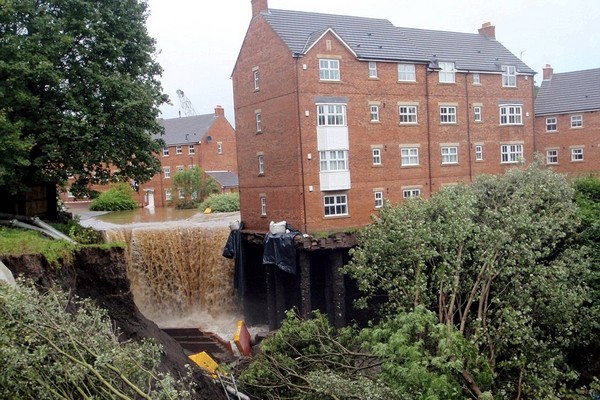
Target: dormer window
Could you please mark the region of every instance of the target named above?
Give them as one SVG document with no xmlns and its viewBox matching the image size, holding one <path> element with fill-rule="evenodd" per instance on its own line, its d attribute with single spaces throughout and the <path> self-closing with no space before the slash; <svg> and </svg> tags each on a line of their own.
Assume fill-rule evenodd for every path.
<svg viewBox="0 0 600 400">
<path fill-rule="evenodd" d="M 439 72 L 439 82 L 442 83 L 455 83 L 455 72 L 456 72 L 454 63 L 450 62 L 439 62 L 440 71 Z"/>
<path fill-rule="evenodd" d="M 503 87 L 516 87 L 516 68 L 515 66 L 511 66 L 503 65 L 502 68 L 502 83 Z"/>
</svg>

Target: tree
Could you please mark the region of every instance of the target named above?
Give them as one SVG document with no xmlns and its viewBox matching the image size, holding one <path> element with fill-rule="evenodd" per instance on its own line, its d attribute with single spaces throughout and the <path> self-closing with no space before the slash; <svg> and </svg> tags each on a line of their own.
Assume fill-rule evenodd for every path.
<svg viewBox="0 0 600 400">
<path fill-rule="evenodd" d="M 357 282 L 364 295 L 360 304 L 369 305 L 378 296 L 384 296 L 382 317 L 410 311 L 421 305 L 436 313 L 439 322 L 458 332 L 475 345 L 486 358 L 495 376 L 493 392 L 503 398 L 556 398 L 561 385 L 577 376 L 565 356 L 586 326 L 585 321 L 590 318 L 581 307 L 591 298 L 587 283 L 590 271 L 586 250 L 577 243 L 578 218 L 572 189 L 565 177 L 543 169 L 535 162 L 529 168 L 509 170 L 504 176 L 481 176 L 471 185 L 460 185 L 442 190 L 428 200 L 416 199 L 395 207 L 386 205 L 378 218 L 359 235 L 359 243 L 346 270 Z M 470 377 L 474 375 L 467 369 L 461 372 L 471 393 L 481 392 L 480 383 Z"/>
<path fill-rule="evenodd" d="M 219 191 L 216 183 L 211 177 L 207 176 L 201 168 L 197 166 L 196 166 L 184 171 L 178 172 L 174 175 L 172 187 L 177 194 L 175 202 L 178 208 L 194 208 L 197 206 L 197 202 L 203 200 L 211 194 Z"/>
<path fill-rule="evenodd" d="M 120 183 L 112 184 L 110 189 L 107 191 L 102 193 L 90 203 L 89 209 L 92 211 L 109 211 L 132 210 L 138 208 L 138 204 L 132 199 L 132 189 L 130 185 L 124 181 Z"/>
<path fill-rule="evenodd" d="M 71 189 L 74 193 L 85 193 L 88 184 L 121 181 L 129 178 L 143 183 L 161 170 L 155 155 L 164 145 L 151 136 L 162 131 L 156 120 L 159 105 L 167 100 L 157 79 L 162 70 L 153 57 L 154 43 L 146 31 L 147 5 L 146 0 L 5 0 L 0 3 L 0 123 L 3 133 L 0 137 L 0 155 L 11 149 L 10 157 L 0 157 L 0 183 L 17 193 L 26 186 L 41 183 L 63 183 L 72 175 L 76 180 Z"/>
</svg>

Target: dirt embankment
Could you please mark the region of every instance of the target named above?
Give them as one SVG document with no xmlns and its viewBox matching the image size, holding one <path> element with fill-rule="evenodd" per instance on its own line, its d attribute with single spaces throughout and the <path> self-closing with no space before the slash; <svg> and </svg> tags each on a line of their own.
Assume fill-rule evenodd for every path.
<svg viewBox="0 0 600 400">
<path fill-rule="evenodd" d="M 141 314 L 134 302 L 126 272 L 126 263 L 123 249 L 115 249 L 83 248 L 76 253 L 73 261 L 59 269 L 52 267 L 42 255 L 33 255 L 11 256 L 0 255 L 0 259 L 12 272 L 15 277 L 25 277 L 32 280 L 41 290 L 56 285 L 78 297 L 94 299 L 98 306 L 105 309 L 120 331 L 122 340 L 140 340 L 146 338 L 152 338 L 163 346 L 164 353 L 160 370 L 169 372 L 178 378 L 186 375 L 185 365 L 190 363 L 179 344 L 156 325 Z M 198 385 L 198 399 L 225 399 L 224 393 L 195 367 L 194 377 Z"/>
</svg>

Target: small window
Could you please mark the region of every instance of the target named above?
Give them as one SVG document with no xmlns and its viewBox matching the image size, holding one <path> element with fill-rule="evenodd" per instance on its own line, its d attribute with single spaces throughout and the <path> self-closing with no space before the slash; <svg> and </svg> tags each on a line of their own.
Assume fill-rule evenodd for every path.
<svg viewBox="0 0 600 400">
<path fill-rule="evenodd" d="M 504 65 L 503 67 L 502 65 L 502 83 L 503 87 L 516 87 L 516 67 L 514 66 L 508 66 Z"/>
<path fill-rule="evenodd" d="M 382 165 L 382 161 L 381 150 L 380 148 L 373 148 L 372 151 L 372 162 L 374 166 L 378 166 Z"/>
<path fill-rule="evenodd" d="M 501 105 L 500 108 L 500 125 L 522 125 L 522 106 L 518 105 Z"/>
<path fill-rule="evenodd" d="M 458 162 L 458 147 L 452 146 L 448 147 L 441 147 L 442 164 L 457 164 Z"/>
<path fill-rule="evenodd" d="M 571 151 L 571 161 L 575 162 L 584 161 L 584 149 L 582 148 L 572 148 Z"/>
<path fill-rule="evenodd" d="M 378 76 L 377 67 L 377 63 L 373 61 L 369 62 L 369 78 L 377 78 Z"/>
<path fill-rule="evenodd" d="M 188 154 L 190 155 L 194 155 L 195 153 L 195 148 L 193 144 L 188 146 Z"/>
<path fill-rule="evenodd" d="M 264 175 L 265 171 L 264 159 L 264 155 L 258 155 L 258 167 L 259 175 Z"/>
<path fill-rule="evenodd" d="M 523 160 L 523 144 L 515 144 L 513 145 L 501 145 L 501 163 L 517 163 Z"/>
<path fill-rule="evenodd" d="M 348 171 L 348 151 L 344 150 L 329 150 L 319 152 L 320 158 L 320 172 L 337 171 Z"/>
<path fill-rule="evenodd" d="M 184 172 L 184 166 L 182 165 L 178 166 L 177 165 L 177 170 L 178 174 L 180 172 Z"/>
<path fill-rule="evenodd" d="M 165 200 L 167 201 L 171 201 L 172 199 L 172 193 L 171 189 L 166 189 L 165 192 Z"/>
<path fill-rule="evenodd" d="M 415 65 L 413 64 L 398 64 L 398 81 L 409 82 L 415 82 L 416 80 L 416 74 Z"/>
<path fill-rule="evenodd" d="M 222 142 L 218 142 L 217 145 L 217 154 L 222 154 L 223 152 L 222 146 Z"/>
<path fill-rule="evenodd" d="M 176 148 L 176 154 L 179 155 L 183 153 L 182 147 L 181 145 L 177 145 Z"/>
<path fill-rule="evenodd" d="M 324 196 L 324 216 L 346 215 L 348 214 L 347 195 L 332 195 Z"/>
<path fill-rule="evenodd" d="M 262 131 L 262 117 L 261 113 L 256 113 L 255 118 L 256 116 L 256 131 L 257 133 L 261 133 Z"/>
<path fill-rule="evenodd" d="M 417 122 L 417 106 L 400 106 L 399 108 L 400 124 L 416 124 Z"/>
<path fill-rule="evenodd" d="M 179 189 L 178 191 L 178 195 L 179 199 L 183 199 L 185 198 L 185 194 L 183 189 Z"/>
<path fill-rule="evenodd" d="M 454 63 L 450 62 L 439 62 L 440 71 L 439 72 L 439 82 L 442 83 L 455 83 L 455 74 L 456 72 Z"/>
<path fill-rule="evenodd" d="M 255 91 L 259 90 L 259 83 L 260 79 L 259 71 L 254 69 L 253 74 L 254 89 Z"/>
<path fill-rule="evenodd" d="M 371 122 L 379 122 L 379 106 L 377 105 L 371 105 L 370 108 L 370 114 Z"/>
<path fill-rule="evenodd" d="M 165 167 L 163 168 L 164 178 L 171 178 L 171 172 L 170 167 Z"/>
<path fill-rule="evenodd" d="M 474 121 L 477 122 L 481 122 L 482 120 L 482 107 L 480 106 L 475 106 L 473 107 L 474 117 Z"/>
<path fill-rule="evenodd" d="M 582 128 L 583 126 L 583 116 L 581 115 L 572 115 L 571 118 L 571 128 Z"/>
<path fill-rule="evenodd" d="M 322 104 L 317 106 L 318 126 L 346 126 L 346 106 L 342 104 Z"/>
<path fill-rule="evenodd" d="M 480 78 L 480 74 L 478 73 L 473 73 L 472 76 L 472 81 L 473 85 L 480 85 L 481 83 Z"/>
<path fill-rule="evenodd" d="M 418 188 L 413 188 L 411 189 L 405 189 L 402 191 L 404 199 L 416 197 L 420 197 L 421 195 L 421 190 Z"/>
<path fill-rule="evenodd" d="M 163 156 L 169 156 L 169 148 L 165 146 L 164 148 L 163 146 Z"/>
<path fill-rule="evenodd" d="M 482 161 L 483 159 L 483 146 L 481 145 L 476 145 L 475 148 L 475 157 L 476 161 Z"/>
<path fill-rule="evenodd" d="M 260 202 L 261 216 L 266 216 L 267 214 L 267 208 L 266 197 L 260 197 Z"/>
<path fill-rule="evenodd" d="M 452 106 L 441 106 L 440 109 L 440 123 L 445 124 L 456 123 L 456 107 Z"/>
<path fill-rule="evenodd" d="M 546 120 L 546 132 L 552 132 L 557 131 L 557 118 L 555 117 L 547 117 Z"/>
<path fill-rule="evenodd" d="M 546 153 L 546 163 L 549 164 L 558 164 L 558 151 L 557 149 L 553 149 L 551 150 L 547 150 Z"/>
<path fill-rule="evenodd" d="M 419 148 L 415 147 L 411 148 L 401 148 L 401 165 L 404 166 L 418 166 L 419 164 Z"/>
<path fill-rule="evenodd" d="M 383 206 L 383 192 L 381 191 L 376 191 L 374 192 L 375 208 L 382 208 Z"/>
<path fill-rule="evenodd" d="M 340 64 L 339 60 L 335 59 L 320 59 L 319 64 L 320 80 L 327 81 L 340 81 Z"/>
</svg>

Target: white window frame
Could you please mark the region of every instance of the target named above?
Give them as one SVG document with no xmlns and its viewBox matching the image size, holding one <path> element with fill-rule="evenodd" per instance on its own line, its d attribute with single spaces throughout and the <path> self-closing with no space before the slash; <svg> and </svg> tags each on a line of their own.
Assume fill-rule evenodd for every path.
<svg viewBox="0 0 600 400">
<path fill-rule="evenodd" d="M 475 160 L 478 161 L 483 161 L 483 145 L 475 145 Z"/>
<path fill-rule="evenodd" d="M 584 161 L 584 148 L 582 147 L 575 147 L 571 148 L 571 161 L 574 162 L 580 162 Z"/>
<path fill-rule="evenodd" d="M 182 146 L 181 145 L 177 145 L 176 148 L 176 154 L 178 155 L 183 154 Z"/>
<path fill-rule="evenodd" d="M 167 146 L 163 147 L 163 153 L 162 151 L 163 157 L 165 157 L 169 156 L 169 148 L 170 147 Z"/>
<path fill-rule="evenodd" d="M 409 188 L 407 189 L 403 189 L 402 191 L 402 195 L 403 199 L 413 198 L 416 197 L 420 197 L 421 195 L 421 189 L 419 188 Z"/>
<path fill-rule="evenodd" d="M 473 85 L 481 85 L 480 73 L 473 73 L 472 76 L 472 81 Z"/>
<path fill-rule="evenodd" d="M 377 105 L 370 105 L 370 121 L 373 122 L 380 122 L 379 115 L 379 106 Z"/>
<path fill-rule="evenodd" d="M 442 146 L 441 149 L 442 164 L 446 165 L 449 164 L 458 164 L 458 147 L 456 146 Z"/>
<path fill-rule="evenodd" d="M 523 144 L 501 144 L 501 164 L 508 164 L 521 162 L 523 159 Z"/>
<path fill-rule="evenodd" d="M 510 65 L 503 65 L 501 66 L 502 70 L 502 86 L 505 87 L 516 87 L 517 85 L 516 72 L 516 66 Z"/>
<path fill-rule="evenodd" d="M 178 198 L 180 199 L 184 199 L 185 197 L 185 191 L 182 189 L 178 189 Z"/>
<path fill-rule="evenodd" d="M 440 117 L 440 123 L 443 124 L 456 124 L 457 107 L 455 106 L 450 106 L 444 105 L 439 107 Z"/>
<path fill-rule="evenodd" d="M 381 208 L 383 207 L 384 201 L 383 191 L 375 191 L 374 194 L 375 207 L 376 209 Z"/>
<path fill-rule="evenodd" d="M 343 216 L 348 215 L 348 196 L 345 194 L 334 194 L 323 196 L 324 214 L 326 217 L 331 216 Z"/>
<path fill-rule="evenodd" d="M 165 192 L 165 200 L 167 201 L 171 201 L 172 199 L 172 193 L 171 189 L 166 189 Z"/>
<path fill-rule="evenodd" d="M 403 125 L 408 124 L 418 124 L 418 106 L 414 105 L 399 105 L 399 123 Z"/>
<path fill-rule="evenodd" d="M 557 117 L 546 117 L 546 132 L 556 132 L 558 127 L 557 121 Z"/>
<path fill-rule="evenodd" d="M 381 148 L 372 148 L 372 163 L 374 166 L 378 166 L 382 165 L 382 155 Z"/>
<path fill-rule="evenodd" d="M 575 115 L 571 115 L 570 120 L 570 125 L 572 129 L 576 129 L 583 128 L 583 115 L 579 114 Z"/>
<path fill-rule="evenodd" d="M 340 81 L 340 60 L 336 59 L 328 59 L 324 58 L 319 60 L 319 76 L 321 81 Z"/>
<path fill-rule="evenodd" d="M 438 73 L 439 77 L 439 83 L 455 83 L 456 79 L 456 73 L 455 64 L 452 62 L 439 62 L 438 65 L 440 69 Z"/>
<path fill-rule="evenodd" d="M 221 155 L 222 153 L 223 155 L 223 149 L 222 142 L 217 142 L 217 154 Z"/>
<path fill-rule="evenodd" d="M 258 171 L 259 175 L 264 175 L 265 171 L 264 156 L 265 155 L 260 154 L 257 156 L 258 166 Z"/>
<path fill-rule="evenodd" d="M 191 155 L 195 155 L 195 148 L 193 144 L 189 144 L 191 145 L 188 145 L 188 154 Z"/>
<path fill-rule="evenodd" d="M 477 122 L 482 122 L 482 106 L 475 106 L 473 107 L 474 117 L 474 121 Z"/>
<path fill-rule="evenodd" d="M 401 166 L 405 167 L 406 166 L 419 166 L 419 147 L 401 147 Z"/>
<path fill-rule="evenodd" d="M 171 177 L 171 171 L 170 167 L 163 167 L 163 174 L 165 179 L 170 179 Z"/>
<path fill-rule="evenodd" d="M 500 119 L 500 125 L 522 125 L 522 105 L 510 104 L 506 104 L 504 105 L 500 105 L 499 109 Z"/>
<path fill-rule="evenodd" d="M 318 126 L 346 126 L 346 104 L 336 104 L 317 104 L 317 122 Z"/>
<path fill-rule="evenodd" d="M 377 66 L 377 62 L 373 61 L 369 61 L 368 66 L 368 74 L 369 78 L 377 78 L 378 76 Z"/>
<path fill-rule="evenodd" d="M 559 164 L 558 163 L 559 157 L 558 159 L 559 150 L 557 149 L 550 149 L 546 150 L 546 164 L 551 165 Z"/>
<path fill-rule="evenodd" d="M 260 208 L 261 216 L 263 216 L 263 217 L 267 215 L 267 205 L 266 198 L 265 196 L 261 196 L 259 202 L 260 200 Z"/>
<path fill-rule="evenodd" d="M 258 91 L 260 87 L 260 77 L 259 70 L 257 69 L 253 71 L 253 75 L 254 89 L 256 91 Z"/>
<path fill-rule="evenodd" d="M 325 151 L 319 151 L 320 161 L 320 172 L 344 171 L 348 171 L 348 150 L 329 150 Z"/>
<path fill-rule="evenodd" d="M 256 133 L 262 133 L 262 116 L 261 112 L 257 112 L 255 115 L 256 125 Z"/>
<path fill-rule="evenodd" d="M 398 66 L 398 81 L 403 82 L 416 82 L 416 71 L 415 64 L 407 64 L 399 63 Z"/>
</svg>

